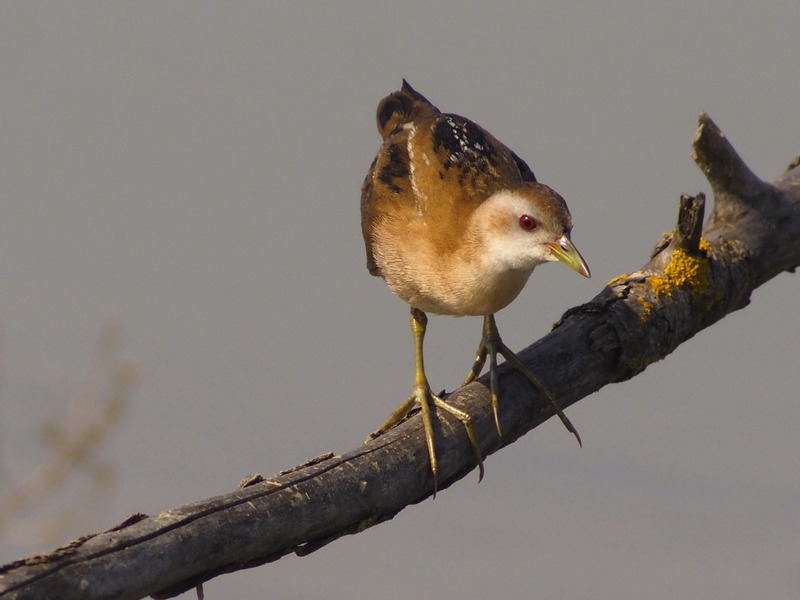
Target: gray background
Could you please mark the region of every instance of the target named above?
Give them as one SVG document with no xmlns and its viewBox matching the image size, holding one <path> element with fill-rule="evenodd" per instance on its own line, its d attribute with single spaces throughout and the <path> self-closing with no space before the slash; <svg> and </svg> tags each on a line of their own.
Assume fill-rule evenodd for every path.
<svg viewBox="0 0 800 600">
<path fill-rule="evenodd" d="M 800 13 L 794 0 L 780 3 L 674 2 L 551 3 L 391 3 L 3 3 L 0 12 L 0 328 L 2 334 L 1 449 L 5 471 L 19 477 L 46 455 L 38 434 L 44 415 L 63 414 L 70 396 L 52 391 L 58 373 L 82 375 L 102 324 L 111 319 L 123 330 L 122 351 L 139 362 L 143 376 L 119 430 L 97 456 L 113 467 L 117 484 L 62 540 L 111 526 L 133 511 L 152 513 L 230 490 L 248 473 L 272 474 L 325 451 L 349 451 L 407 395 L 414 367 L 406 306 L 366 272 L 358 211 L 360 184 L 379 144 L 373 116 L 377 102 L 406 79 L 441 108 L 477 120 L 529 162 L 539 178 L 567 198 L 575 221 L 573 238 L 593 270 L 589 281 L 560 266 L 541 267 L 516 302 L 497 317 L 506 342 L 515 349 L 545 333 L 564 310 L 592 297 L 611 277 L 641 267 L 661 233 L 674 227 L 679 194 L 710 190 L 689 155 L 697 114 L 708 110 L 757 174 L 772 180 L 798 152 Z M 567 410 L 585 440 L 582 450 L 555 419 L 489 460 L 483 484 L 473 476 L 365 534 L 346 538 L 305 559 L 293 558 L 206 584 L 209 598 L 475 598 L 486 594 L 507 598 L 797 598 L 800 594 L 800 496 L 796 276 L 782 275 L 754 293 L 752 305 L 699 335 L 633 381 L 607 388 Z M 427 342 L 429 375 L 435 388 L 451 387 L 466 374 L 480 330 L 480 319 L 433 317 Z M 19 526 L 0 543 L 0 560 L 10 560 L 50 545 Z"/>
</svg>

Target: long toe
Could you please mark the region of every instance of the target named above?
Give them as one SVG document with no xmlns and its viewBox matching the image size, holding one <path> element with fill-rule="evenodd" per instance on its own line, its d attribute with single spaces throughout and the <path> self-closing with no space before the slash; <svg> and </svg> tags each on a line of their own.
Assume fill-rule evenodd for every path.
<svg viewBox="0 0 800 600">
<path fill-rule="evenodd" d="M 580 446 L 582 446 L 582 441 L 578 432 L 555 399 L 553 395 L 539 377 L 534 374 L 518 357 L 517 355 L 501 342 L 498 345 L 498 349 L 505 359 L 538 388 L 545 397 L 566 428 L 575 436 Z"/>
</svg>

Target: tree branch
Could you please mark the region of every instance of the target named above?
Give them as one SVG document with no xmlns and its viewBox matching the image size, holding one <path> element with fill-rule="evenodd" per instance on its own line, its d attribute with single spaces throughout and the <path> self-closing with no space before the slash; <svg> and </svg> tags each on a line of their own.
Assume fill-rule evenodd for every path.
<svg viewBox="0 0 800 600">
<path fill-rule="evenodd" d="M 352 534 L 389 519 L 410 504 L 425 500 L 433 490 L 421 418 L 417 414 L 382 436 L 343 455 L 326 455 L 267 479 L 254 475 L 233 493 L 193 503 L 150 517 L 137 514 L 110 531 L 84 537 L 50 553 L 32 556 L 0 568 L 0 598 L 139 598 L 149 594 L 164 599 L 192 588 L 217 575 L 274 561 L 289 553 L 307 554 L 343 535 Z M 800 262 L 800 169 L 797 158 L 784 175 L 772 184 L 761 181 L 750 171 L 711 119 L 703 113 L 693 144 L 693 157 L 710 182 L 715 198 L 714 210 L 703 229 L 704 195 L 681 197 L 677 229 L 662 240 L 642 270 L 615 278 L 592 301 L 568 311 L 549 334 L 521 352 L 519 357 L 536 372 L 565 408 L 608 384 L 631 378 L 703 329 L 748 304 L 752 290 L 785 270 L 792 271 Z M 496 434 L 486 377 L 450 394 L 447 401 L 472 414 L 484 457 L 511 443 L 553 415 L 547 402 L 519 373 L 505 365 L 500 370 L 502 439 Z M 436 438 L 442 488 L 460 479 L 476 466 L 460 421 L 441 413 Z"/>
</svg>

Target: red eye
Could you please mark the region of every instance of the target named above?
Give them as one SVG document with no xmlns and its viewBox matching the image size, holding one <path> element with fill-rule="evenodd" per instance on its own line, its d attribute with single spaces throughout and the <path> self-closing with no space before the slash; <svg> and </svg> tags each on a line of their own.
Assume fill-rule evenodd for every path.
<svg viewBox="0 0 800 600">
<path fill-rule="evenodd" d="M 537 223 L 534 218 L 527 214 L 523 214 L 519 219 L 519 224 L 522 229 L 526 231 L 533 231 L 537 227 Z"/>
</svg>

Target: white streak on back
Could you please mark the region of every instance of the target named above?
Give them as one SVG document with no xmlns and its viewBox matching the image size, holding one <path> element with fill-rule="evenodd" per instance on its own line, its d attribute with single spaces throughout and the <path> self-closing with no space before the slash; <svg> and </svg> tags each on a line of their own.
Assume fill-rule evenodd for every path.
<svg viewBox="0 0 800 600">
<path fill-rule="evenodd" d="M 409 130 L 407 141 L 407 152 L 409 159 L 409 176 L 412 189 L 416 201 L 417 211 L 421 216 L 423 202 L 426 197 L 418 188 L 415 172 L 414 152 L 413 141 L 416 133 L 416 129 L 413 124 L 407 124 L 406 126 Z"/>
</svg>

